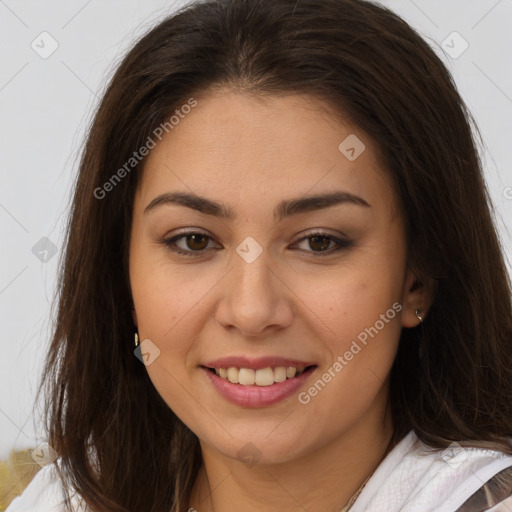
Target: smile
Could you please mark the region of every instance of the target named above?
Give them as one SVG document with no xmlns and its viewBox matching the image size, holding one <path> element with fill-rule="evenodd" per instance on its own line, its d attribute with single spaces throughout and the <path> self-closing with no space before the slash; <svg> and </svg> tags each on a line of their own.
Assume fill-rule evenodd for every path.
<svg viewBox="0 0 512 512">
<path fill-rule="evenodd" d="M 246 385 L 254 385 L 263 387 L 272 385 L 276 383 L 284 382 L 285 380 L 293 378 L 302 374 L 306 368 L 299 369 L 290 365 L 289 367 L 280 366 L 275 368 L 269 367 L 259 369 L 230 367 L 228 368 L 214 368 L 216 375 L 234 384 Z"/>
<path fill-rule="evenodd" d="M 265 407 L 281 402 L 300 391 L 316 369 L 318 365 L 307 365 L 303 363 L 287 364 L 281 366 L 273 365 L 268 360 L 263 367 L 263 361 L 251 365 L 240 361 L 240 366 L 234 366 L 234 361 L 230 361 L 231 366 L 220 361 L 211 366 L 200 366 L 213 388 L 225 399 L 238 406 L 249 408 Z"/>
</svg>

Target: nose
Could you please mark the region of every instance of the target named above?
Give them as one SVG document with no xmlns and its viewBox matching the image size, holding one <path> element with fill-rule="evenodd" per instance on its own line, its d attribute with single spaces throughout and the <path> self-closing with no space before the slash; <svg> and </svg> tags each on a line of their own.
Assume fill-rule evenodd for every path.
<svg viewBox="0 0 512 512">
<path fill-rule="evenodd" d="M 216 309 L 215 316 L 218 323 L 228 329 L 238 329 L 244 336 L 253 337 L 260 337 L 291 325 L 293 318 L 293 294 L 280 274 L 278 267 L 271 262 L 264 251 L 255 261 L 249 262 L 234 254 L 234 266 L 223 281 L 221 292 L 222 296 Z"/>
</svg>

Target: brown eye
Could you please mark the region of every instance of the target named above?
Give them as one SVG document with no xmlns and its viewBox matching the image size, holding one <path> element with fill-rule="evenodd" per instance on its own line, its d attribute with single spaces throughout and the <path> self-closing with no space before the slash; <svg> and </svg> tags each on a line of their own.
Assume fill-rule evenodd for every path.
<svg viewBox="0 0 512 512">
<path fill-rule="evenodd" d="M 293 245 L 297 247 L 303 252 L 309 253 L 315 256 L 327 256 L 344 249 L 348 249 L 353 246 L 353 241 L 346 239 L 341 239 L 329 234 L 321 232 L 314 233 L 301 239 Z"/>
<path fill-rule="evenodd" d="M 201 256 L 207 254 L 212 249 L 220 249 L 223 247 L 214 243 L 212 237 L 204 233 L 193 231 L 189 231 L 180 234 L 169 239 L 163 240 L 161 243 L 173 251 L 181 255 L 192 256 Z"/>
<path fill-rule="evenodd" d="M 323 251 L 329 248 L 329 246 L 332 240 L 332 238 L 328 236 L 322 236 L 314 235 L 316 236 L 309 237 L 309 244 L 312 249 L 316 251 Z"/>
<path fill-rule="evenodd" d="M 189 249 L 196 250 L 202 250 L 206 248 L 208 244 L 208 237 L 205 235 L 197 233 L 199 234 L 193 234 L 186 236 L 186 242 Z"/>
</svg>

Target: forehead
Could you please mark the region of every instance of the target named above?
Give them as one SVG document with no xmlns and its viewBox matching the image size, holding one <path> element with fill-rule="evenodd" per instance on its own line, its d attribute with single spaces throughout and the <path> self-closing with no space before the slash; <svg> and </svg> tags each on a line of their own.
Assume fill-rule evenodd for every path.
<svg viewBox="0 0 512 512">
<path fill-rule="evenodd" d="M 387 199 L 388 204 L 394 200 L 389 178 L 378 162 L 378 149 L 373 141 L 360 129 L 330 109 L 329 105 L 311 96 L 301 95 L 266 96 L 259 98 L 227 90 L 218 90 L 195 97 L 197 106 L 181 118 L 148 155 L 138 189 L 138 196 L 148 202 L 156 194 L 171 190 L 191 191 L 200 195 L 225 199 L 230 204 L 229 198 L 258 203 L 312 193 L 324 193 L 334 188 L 362 196 Z"/>
</svg>

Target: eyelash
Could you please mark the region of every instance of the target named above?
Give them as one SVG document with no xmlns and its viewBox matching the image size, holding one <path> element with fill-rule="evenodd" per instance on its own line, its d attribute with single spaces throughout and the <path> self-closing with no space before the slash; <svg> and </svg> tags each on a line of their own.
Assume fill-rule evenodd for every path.
<svg viewBox="0 0 512 512">
<path fill-rule="evenodd" d="M 194 235 L 204 236 L 210 240 L 214 240 L 208 235 L 198 231 L 186 231 L 169 239 L 165 239 L 161 243 L 177 254 L 189 257 L 202 257 L 208 249 L 194 250 L 186 251 L 176 247 L 176 242 L 181 239 Z M 295 245 L 303 241 L 317 237 L 326 238 L 337 244 L 338 247 L 324 251 L 318 251 L 300 250 L 303 252 L 312 253 L 316 256 L 323 257 L 331 255 L 334 253 L 352 246 L 353 242 L 346 240 L 342 240 L 327 233 L 319 231 L 320 232 L 314 232 L 294 243 Z"/>
</svg>

